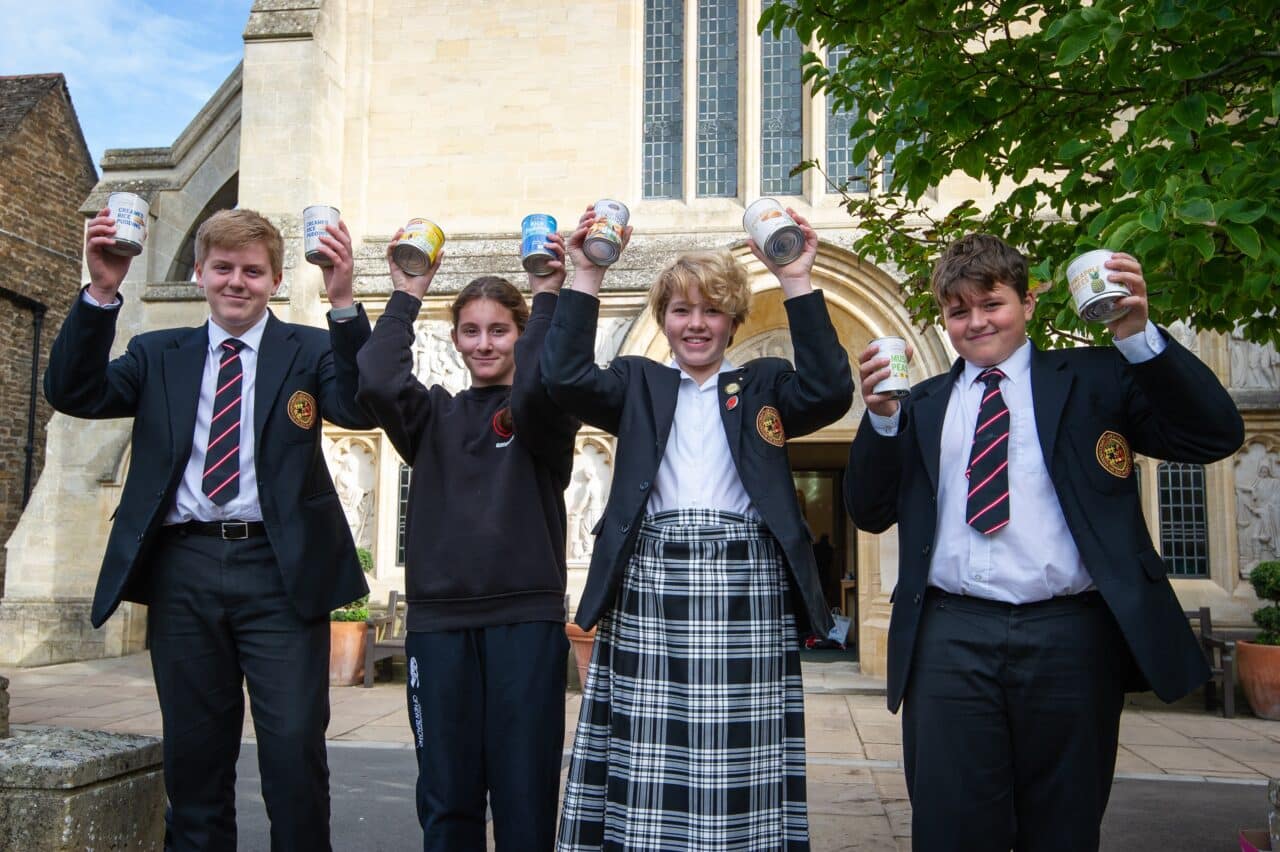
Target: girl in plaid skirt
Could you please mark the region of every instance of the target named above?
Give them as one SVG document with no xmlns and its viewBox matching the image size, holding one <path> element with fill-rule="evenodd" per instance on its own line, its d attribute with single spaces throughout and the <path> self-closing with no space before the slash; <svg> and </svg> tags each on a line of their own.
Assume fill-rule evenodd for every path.
<svg viewBox="0 0 1280 852">
<path fill-rule="evenodd" d="M 599 623 L 579 719 L 558 839 L 560 850 L 643 849 L 808 850 L 802 686 L 797 648 L 797 619 L 825 633 L 831 627 L 807 530 L 795 496 L 785 442 L 834 422 L 850 407 L 853 388 L 848 359 L 834 332 L 822 295 L 809 284 L 818 239 L 805 220 L 790 211 L 806 235 L 805 252 L 783 268 L 771 263 L 752 242 L 751 251 L 778 279 L 794 343 L 796 365 L 769 357 L 734 366 L 724 352 L 748 314 L 751 292 L 746 271 L 728 251 L 683 254 L 667 265 L 650 291 L 649 309 L 666 336 L 674 357 L 665 365 L 643 357 L 619 357 L 603 370 L 594 364 L 593 350 L 603 273 L 583 251 L 583 241 L 596 218 L 589 207 L 568 243 L 576 271 L 571 289 L 562 293 L 542 353 L 543 378 L 552 397 L 568 412 L 618 437 L 614 476 L 576 620 L 585 630 Z"/>
</svg>

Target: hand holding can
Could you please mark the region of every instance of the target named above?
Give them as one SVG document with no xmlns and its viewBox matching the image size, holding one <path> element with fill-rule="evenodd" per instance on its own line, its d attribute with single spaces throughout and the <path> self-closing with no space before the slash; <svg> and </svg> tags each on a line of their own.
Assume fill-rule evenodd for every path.
<svg viewBox="0 0 1280 852">
<path fill-rule="evenodd" d="M 399 233 L 391 248 L 391 257 L 404 272 L 412 276 L 423 276 L 436 262 L 445 242 L 445 234 L 435 223 L 423 218 L 414 218 L 409 221 Z"/>
<path fill-rule="evenodd" d="M 130 267 L 133 256 L 115 253 L 112 249 L 116 243 L 117 226 L 110 208 L 105 206 L 87 225 L 85 241 L 85 259 L 90 280 L 87 291 L 94 300 L 103 305 L 114 303 L 120 286 Z"/>
<path fill-rule="evenodd" d="M 328 226 L 337 227 L 340 219 L 340 211 L 335 207 L 324 205 L 310 205 L 303 210 L 303 220 L 304 256 L 307 262 L 323 267 L 331 266 L 333 261 L 323 250 L 321 238 L 328 233 Z"/>
<path fill-rule="evenodd" d="M 862 394 L 868 409 L 879 416 L 891 416 L 898 410 L 899 400 L 910 394 L 909 365 L 913 352 L 902 337 L 880 337 L 871 342 L 858 359 Z"/>
<path fill-rule="evenodd" d="M 629 209 L 622 202 L 611 199 L 600 199 L 594 206 L 596 220 L 591 226 L 583 243 L 583 250 L 589 260 L 596 265 L 603 267 L 613 264 L 621 255 L 624 245 L 624 236 L 629 220 Z"/>
<path fill-rule="evenodd" d="M 550 275 L 553 271 L 547 264 L 556 259 L 555 254 L 548 249 L 548 235 L 556 232 L 557 226 L 556 218 L 548 214 L 535 213 L 523 217 L 521 228 L 521 260 L 523 268 L 531 274 L 539 277 Z"/>
<path fill-rule="evenodd" d="M 1132 294 L 1128 287 L 1113 280 L 1106 265 L 1115 256 L 1111 250 L 1101 249 L 1087 252 L 1071 261 L 1067 268 L 1067 279 L 1076 312 L 1084 321 L 1108 324 L 1124 316 L 1130 309 L 1119 302 Z"/>
<path fill-rule="evenodd" d="M 145 243 L 149 210 L 149 204 L 137 194 L 126 192 L 113 192 L 108 197 L 108 206 L 116 227 L 114 243 L 104 248 L 107 251 L 120 256 L 132 257 L 141 254 Z"/>
</svg>

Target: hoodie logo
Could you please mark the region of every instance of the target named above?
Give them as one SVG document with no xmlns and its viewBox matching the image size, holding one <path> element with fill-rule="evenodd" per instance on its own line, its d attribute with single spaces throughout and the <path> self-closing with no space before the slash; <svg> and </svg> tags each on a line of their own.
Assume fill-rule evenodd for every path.
<svg viewBox="0 0 1280 852">
<path fill-rule="evenodd" d="M 505 407 L 496 411 L 491 421 L 491 428 L 501 441 L 495 443 L 495 447 L 502 448 L 510 444 L 514 436 L 514 427 L 512 415 L 509 407 Z"/>
</svg>

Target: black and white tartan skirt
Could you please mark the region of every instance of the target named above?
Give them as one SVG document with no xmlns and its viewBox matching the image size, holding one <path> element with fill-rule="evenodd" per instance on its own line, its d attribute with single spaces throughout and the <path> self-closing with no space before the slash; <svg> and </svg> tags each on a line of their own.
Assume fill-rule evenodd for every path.
<svg viewBox="0 0 1280 852">
<path fill-rule="evenodd" d="M 558 850 L 808 850 L 803 695 L 795 622 L 787 602 L 786 565 L 778 543 L 761 523 L 733 513 L 685 509 L 646 517 L 614 608 L 599 623 L 576 732 L 561 821 Z"/>
</svg>

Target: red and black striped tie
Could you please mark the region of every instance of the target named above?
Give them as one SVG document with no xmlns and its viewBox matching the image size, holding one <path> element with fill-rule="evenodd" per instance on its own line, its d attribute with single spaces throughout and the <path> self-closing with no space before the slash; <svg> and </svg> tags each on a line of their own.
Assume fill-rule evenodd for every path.
<svg viewBox="0 0 1280 852">
<path fill-rule="evenodd" d="M 239 353 L 245 344 L 238 339 L 229 338 L 220 345 L 222 349 L 209 433 L 202 483 L 202 490 L 215 505 L 224 505 L 238 494 L 240 433 L 242 404 L 243 369 Z"/>
<path fill-rule="evenodd" d="M 979 411 L 966 476 L 969 483 L 966 511 L 967 523 L 983 534 L 992 534 L 1009 524 L 1008 443 L 1009 435 L 1009 411 L 999 388 L 999 383 L 1005 376 L 999 369 L 992 367 L 982 372 L 978 378 L 985 385 Z"/>
</svg>

